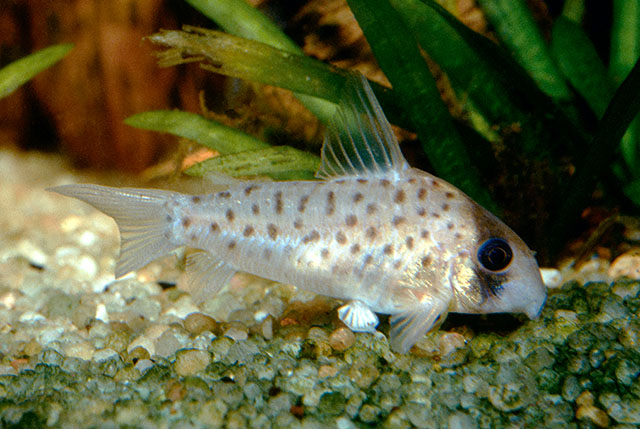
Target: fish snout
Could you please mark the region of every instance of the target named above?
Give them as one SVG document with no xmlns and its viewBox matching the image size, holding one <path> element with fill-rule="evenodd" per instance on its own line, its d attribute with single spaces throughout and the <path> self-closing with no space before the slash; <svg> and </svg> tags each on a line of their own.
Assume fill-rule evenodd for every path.
<svg viewBox="0 0 640 429">
<path fill-rule="evenodd" d="M 542 300 L 538 302 L 533 302 L 522 312 L 525 313 L 529 318 L 530 319 L 535 319 L 539 317 L 546 303 L 547 297 L 546 293 L 545 293 Z"/>
</svg>

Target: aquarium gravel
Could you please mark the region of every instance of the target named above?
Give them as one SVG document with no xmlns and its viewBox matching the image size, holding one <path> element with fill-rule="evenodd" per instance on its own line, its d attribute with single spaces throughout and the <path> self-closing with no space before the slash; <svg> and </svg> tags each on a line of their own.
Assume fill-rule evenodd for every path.
<svg viewBox="0 0 640 429">
<path fill-rule="evenodd" d="M 121 279 L 112 278 L 119 241 L 114 221 L 81 203 L 42 191 L 47 186 L 90 181 L 114 184 L 113 178 L 85 177 L 71 171 L 59 158 L 42 155 L 23 155 L 0 151 L 0 335 L 0 427 L 236 427 L 390 427 L 447 428 L 546 427 L 632 427 L 640 424 L 640 282 L 621 278 L 614 281 L 607 261 L 590 262 L 579 274 L 560 271 L 565 280 L 551 290 L 542 317 L 533 321 L 507 315 L 450 317 L 440 330 L 428 334 L 406 355 L 391 353 L 386 336 L 389 324 L 384 318 L 378 334 L 351 333 L 337 318 L 335 310 L 340 302 L 240 273 L 220 295 L 197 306 L 188 294 L 177 288 L 184 258 L 178 254 Z"/>
</svg>

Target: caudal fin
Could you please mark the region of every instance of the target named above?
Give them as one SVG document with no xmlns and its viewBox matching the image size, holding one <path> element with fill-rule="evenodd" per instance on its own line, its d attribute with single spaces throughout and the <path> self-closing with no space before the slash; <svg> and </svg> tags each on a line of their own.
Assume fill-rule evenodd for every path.
<svg viewBox="0 0 640 429">
<path fill-rule="evenodd" d="M 169 241 L 166 237 L 165 233 L 170 226 L 167 220 L 168 213 L 165 208 L 165 203 L 171 198 L 179 194 L 173 192 L 150 189 L 122 188 L 115 188 L 86 184 L 51 187 L 46 190 L 79 199 L 89 204 L 113 218 L 116 222 L 120 232 L 121 242 L 121 250 L 115 273 L 118 277 L 143 267 L 152 261 L 168 254 L 179 246 Z"/>
</svg>

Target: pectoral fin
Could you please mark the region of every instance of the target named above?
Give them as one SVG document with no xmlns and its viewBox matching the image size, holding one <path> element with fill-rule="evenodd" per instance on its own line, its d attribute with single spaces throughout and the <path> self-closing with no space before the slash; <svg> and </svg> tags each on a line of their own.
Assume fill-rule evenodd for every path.
<svg viewBox="0 0 640 429">
<path fill-rule="evenodd" d="M 390 319 L 391 330 L 390 331 L 390 343 L 392 350 L 401 353 L 407 353 L 415 343 L 419 341 L 425 334 L 445 318 L 448 310 L 445 302 L 436 299 L 426 303 L 419 303 L 413 308 L 407 311 L 392 315 Z"/>
<path fill-rule="evenodd" d="M 375 313 L 361 301 L 354 300 L 343 306 L 338 309 L 339 318 L 354 332 L 368 332 L 373 333 L 379 322 Z"/>
</svg>

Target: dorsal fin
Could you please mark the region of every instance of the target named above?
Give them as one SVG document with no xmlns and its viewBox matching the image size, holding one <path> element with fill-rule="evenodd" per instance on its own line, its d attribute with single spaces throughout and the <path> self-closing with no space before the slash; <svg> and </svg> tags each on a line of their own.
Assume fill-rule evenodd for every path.
<svg viewBox="0 0 640 429">
<path fill-rule="evenodd" d="M 408 165 L 402 154 L 397 140 L 367 80 L 363 75 L 358 73 L 349 75 L 345 84 L 341 101 L 336 112 L 328 125 L 322 150 L 321 166 L 315 176 L 319 178 L 326 178 L 349 175 L 377 175 L 390 170 L 401 171 L 407 169 Z"/>
</svg>

